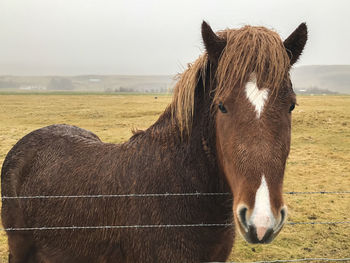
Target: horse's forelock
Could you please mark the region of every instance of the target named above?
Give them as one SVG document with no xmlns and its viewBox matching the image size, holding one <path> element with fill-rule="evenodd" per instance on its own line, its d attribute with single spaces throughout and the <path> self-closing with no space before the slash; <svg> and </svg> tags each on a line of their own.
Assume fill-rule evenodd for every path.
<svg viewBox="0 0 350 263">
<path fill-rule="evenodd" d="M 258 87 L 264 88 L 268 88 L 272 94 L 278 90 L 288 74 L 290 66 L 290 60 L 279 35 L 275 32 L 262 27 L 246 26 L 242 28 L 234 30 L 226 30 L 218 33 L 220 36 L 226 39 L 227 44 L 223 52 L 216 72 L 217 84 L 213 103 L 217 103 L 220 100 L 222 100 L 228 96 L 234 88 L 244 87 L 244 85 L 249 79 L 253 72 L 257 80 Z"/>
</svg>

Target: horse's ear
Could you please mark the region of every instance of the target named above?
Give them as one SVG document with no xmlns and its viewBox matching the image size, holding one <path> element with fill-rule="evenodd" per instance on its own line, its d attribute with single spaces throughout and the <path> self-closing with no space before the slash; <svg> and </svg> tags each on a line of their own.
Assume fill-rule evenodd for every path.
<svg viewBox="0 0 350 263">
<path fill-rule="evenodd" d="M 290 59 L 290 64 L 293 65 L 299 58 L 303 50 L 307 40 L 308 36 L 308 32 L 307 27 L 305 23 L 303 23 L 298 26 L 298 28 L 284 41 L 284 45 Z"/>
<path fill-rule="evenodd" d="M 217 64 L 219 60 L 221 54 L 226 45 L 226 40 L 222 39 L 216 35 L 208 24 L 204 21 L 202 23 L 201 31 L 204 44 L 208 54 L 209 60 L 213 63 Z"/>
</svg>

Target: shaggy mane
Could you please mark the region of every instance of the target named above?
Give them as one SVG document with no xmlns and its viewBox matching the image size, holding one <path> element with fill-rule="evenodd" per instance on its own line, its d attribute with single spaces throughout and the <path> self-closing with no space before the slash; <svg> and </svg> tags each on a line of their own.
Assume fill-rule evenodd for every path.
<svg viewBox="0 0 350 263">
<path fill-rule="evenodd" d="M 221 55 L 216 72 L 216 88 L 212 91 L 214 96 L 213 105 L 226 98 L 233 89 L 242 87 L 249 79 L 253 72 L 257 80 L 258 87 L 268 87 L 273 95 L 277 91 L 288 74 L 290 66 L 290 61 L 281 39 L 277 33 L 263 27 L 246 26 L 239 29 L 228 29 L 218 32 L 219 36 L 226 40 L 226 45 Z M 173 123 L 178 126 L 182 135 L 186 134 L 190 135 L 191 131 L 194 106 L 195 89 L 201 76 L 202 78 L 204 87 L 206 66 L 208 62 L 208 54 L 205 52 L 181 74 L 179 79 L 174 89 L 173 99 L 170 105 Z"/>
</svg>

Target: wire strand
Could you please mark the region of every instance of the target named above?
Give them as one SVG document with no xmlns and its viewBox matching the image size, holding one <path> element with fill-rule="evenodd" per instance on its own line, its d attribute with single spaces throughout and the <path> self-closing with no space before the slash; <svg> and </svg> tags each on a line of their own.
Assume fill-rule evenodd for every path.
<svg viewBox="0 0 350 263">
<path fill-rule="evenodd" d="M 326 224 L 350 224 L 350 221 L 333 221 L 335 222 L 330 221 L 328 222 L 287 222 L 284 224 L 289 225 L 309 225 Z"/>
<path fill-rule="evenodd" d="M 262 261 L 243 262 L 232 262 L 234 261 L 228 262 L 202 262 L 205 263 L 280 263 L 289 262 L 293 262 L 318 261 L 323 261 L 327 262 L 334 261 L 340 262 L 341 261 L 350 261 L 350 257 L 346 258 L 336 258 L 338 259 L 330 258 L 310 258 L 294 259 L 280 260 Z"/>
<path fill-rule="evenodd" d="M 45 230 L 69 230 L 92 229 L 125 229 L 148 228 L 169 228 L 192 227 L 226 227 L 233 226 L 233 223 L 219 224 L 206 224 L 203 223 L 199 224 L 170 224 L 148 225 L 121 225 L 99 226 L 54 226 L 34 227 L 4 228 L 0 228 L 0 230 L 5 231 L 31 231 L 40 230 L 38 231 Z M 308 224 L 312 225 L 321 224 L 350 224 L 350 221 L 342 221 L 340 222 L 287 222 L 286 225 L 304 225 Z"/>
<path fill-rule="evenodd" d="M 191 227 L 226 227 L 233 226 L 233 224 L 163 224 L 159 225 L 124 225 L 102 226 L 65 226 L 43 227 L 36 227 L 14 228 L 4 228 L 0 229 L 0 230 L 7 231 L 27 231 L 40 230 L 38 231 L 45 230 L 70 230 L 91 229 L 127 229 L 134 228 L 132 229 L 139 228 L 170 228 Z"/>
<path fill-rule="evenodd" d="M 313 191 L 305 192 L 296 192 L 293 191 L 289 192 L 284 192 L 284 194 L 296 195 L 317 194 L 350 194 L 350 191 L 317 191 L 311 192 Z"/>
<path fill-rule="evenodd" d="M 117 194 L 105 195 L 101 194 L 95 195 L 57 195 L 47 196 L 43 195 L 31 196 L 13 196 L 15 197 L 3 196 L 2 198 L 3 200 L 14 199 L 47 199 L 68 198 L 113 198 L 134 197 L 161 197 L 182 196 L 213 196 L 228 195 L 232 195 L 229 193 L 205 193 L 196 192 L 192 193 L 170 193 L 138 194 Z"/>
<path fill-rule="evenodd" d="M 218 196 L 231 195 L 231 193 L 207 193 L 196 192 L 192 193 L 163 193 L 129 194 L 110 194 L 106 195 L 102 194 L 90 195 L 45 195 L 23 196 L 3 196 L 2 199 L 3 201 L 7 200 L 16 199 L 48 199 L 71 198 L 113 198 L 136 197 L 161 197 L 184 196 Z M 294 195 L 318 194 L 350 194 L 350 191 L 319 191 L 317 192 L 286 192 L 283 194 Z"/>
</svg>

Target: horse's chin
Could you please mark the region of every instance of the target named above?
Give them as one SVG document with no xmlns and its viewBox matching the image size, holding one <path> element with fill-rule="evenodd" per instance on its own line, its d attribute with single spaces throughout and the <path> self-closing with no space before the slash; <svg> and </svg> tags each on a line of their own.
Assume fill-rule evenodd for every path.
<svg viewBox="0 0 350 263">
<path fill-rule="evenodd" d="M 251 244 L 268 244 L 272 242 L 276 236 L 276 235 L 273 234 L 268 238 L 261 240 L 255 239 L 257 238 L 252 238 L 248 235 L 247 234 L 243 234 L 241 233 L 242 238 L 248 243 Z"/>
</svg>

